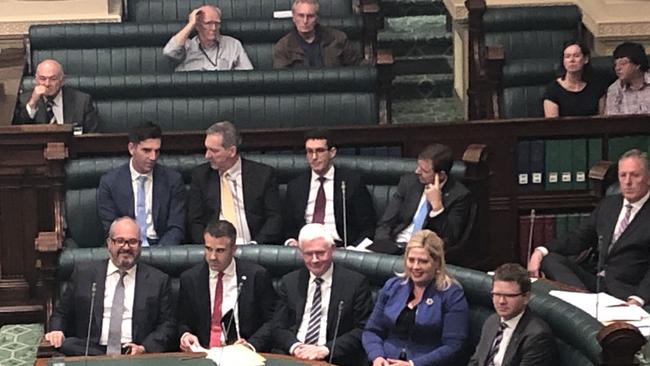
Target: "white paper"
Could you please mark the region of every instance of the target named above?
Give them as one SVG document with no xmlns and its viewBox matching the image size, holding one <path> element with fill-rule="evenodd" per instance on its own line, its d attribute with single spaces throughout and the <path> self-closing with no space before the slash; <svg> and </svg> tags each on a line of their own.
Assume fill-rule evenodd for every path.
<svg viewBox="0 0 650 366">
<path fill-rule="evenodd" d="M 347 246 L 346 249 L 349 250 L 363 252 L 372 252 L 368 249 L 368 246 L 372 245 L 373 241 L 366 237 L 356 246 Z"/>
<path fill-rule="evenodd" d="M 286 10 L 282 11 L 274 11 L 273 14 L 273 18 L 279 19 L 282 18 L 291 18 L 292 16 L 292 11 L 290 10 Z"/>
<path fill-rule="evenodd" d="M 203 352 L 207 353 L 206 358 L 212 360 L 217 365 L 232 366 L 230 365 L 245 366 L 264 366 L 266 359 L 242 344 L 237 344 L 223 347 L 215 347 L 208 350 L 198 345 L 191 346 L 191 350 L 194 352 Z"/>
</svg>

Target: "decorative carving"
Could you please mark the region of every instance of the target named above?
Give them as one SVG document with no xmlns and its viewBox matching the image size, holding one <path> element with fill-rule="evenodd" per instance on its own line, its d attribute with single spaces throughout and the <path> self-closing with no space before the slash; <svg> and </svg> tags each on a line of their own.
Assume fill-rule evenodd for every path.
<svg viewBox="0 0 650 366">
<path fill-rule="evenodd" d="M 49 144 L 48 142 L 44 151 L 44 158 L 47 160 L 62 160 L 68 158 L 68 150 L 64 143 L 60 142 L 50 142 Z"/>
<path fill-rule="evenodd" d="M 61 240 L 59 236 L 56 232 L 39 232 L 37 237 L 35 240 L 35 248 L 37 252 L 55 252 L 59 250 L 62 246 Z"/>
</svg>

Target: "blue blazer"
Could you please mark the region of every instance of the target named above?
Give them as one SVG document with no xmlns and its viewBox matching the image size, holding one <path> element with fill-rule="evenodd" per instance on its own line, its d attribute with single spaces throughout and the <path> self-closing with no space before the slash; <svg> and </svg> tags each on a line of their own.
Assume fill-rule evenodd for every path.
<svg viewBox="0 0 650 366">
<path fill-rule="evenodd" d="M 185 228 L 185 190 L 181 174 L 156 163 L 153 173 L 152 211 L 154 228 L 159 238 L 158 246 L 179 245 L 184 240 Z M 134 197 L 129 162 L 103 175 L 100 182 L 97 194 L 98 213 L 106 234 L 111 224 L 116 218 L 127 216 L 135 219 Z"/>
<path fill-rule="evenodd" d="M 373 312 L 368 320 L 362 336 L 362 342 L 371 363 L 376 357 L 392 358 L 397 359 L 402 349 L 406 349 L 407 356 L 416 366 L 437 365 L 453 365 L 462 354 L 464 345 L 468 337 L 468 306 L 462 288 L 456 284 L 443 291 L 438 291 L 433 283 L 426 288 L 422 300 L 416 309 L 415 325 L 412 329 L 409 339 L 401 339 L 394 332 L 397 318 L 405 307 L 413 286 L 410 280 L 405 281 L 397 276 L 387 281 L 378 296 Z"/>
</svg>

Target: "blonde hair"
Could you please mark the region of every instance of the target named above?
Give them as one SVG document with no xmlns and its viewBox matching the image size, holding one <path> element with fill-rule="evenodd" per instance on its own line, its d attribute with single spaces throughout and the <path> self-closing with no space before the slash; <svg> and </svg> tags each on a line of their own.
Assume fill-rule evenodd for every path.
<svg viewBox="0 0 650 366">
<path fill-rule="evenodd" d="M 444 254 L 444 241 L 434 232 L 430 230 L 422 230 L 413 234 L 405 248 L 405 252 L 403 257 L 404 261 L 404 273 L 397 273 L 398 276 L 406 280 L 410 275 L 406 262 L 409 251 L 414 248 L 421 248 L 425 249 L 433 261 L 437 261 L 439 263 L 439 267 L 435 270 L 434 279 L 436 289 L 443 291 L 447 289 L 453 284 L 457 283 L 449 274 L 447 270 Z"/>
</svg>

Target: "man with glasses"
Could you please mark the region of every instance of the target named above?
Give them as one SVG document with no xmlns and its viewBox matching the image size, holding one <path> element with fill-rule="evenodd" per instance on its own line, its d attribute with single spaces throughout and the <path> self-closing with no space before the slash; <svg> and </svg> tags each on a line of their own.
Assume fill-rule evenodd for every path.
<svg viewBox="0 0 650 366">
<path fill-rule="evenodd" d="M 221 11 L 218 7 L 211 5 L 204 5 L 193 10 L 188 17 L 188 23 L 168 41 L 162 53 L 178 64 L 174 71 L 211 71 L 234 70 L 252 70 L 253 67 L 240 41 L 232 37 L 220 34 L 221 20 Z M 193 31 L 198 32 L 194 38 L 189 38 Z"/>
<path fill-rule="evenodd" d="M 475 352 L 467 366 L 512 366 L 520 365 L 539 366 L 552 366 L 558 361 L 555 339 L 548 325 L 527 307 L 530 297 L 531 283 L 528 273 L 520 264 L 508 263 L 497 268 L 493 277 L 492 294 L 492 301 L 496 312 L 486 320 L 483 326 L 480 339 Z"/>
<path fill-rule="evenodd" d="M 65 77 L 62 66 L 56 60 L 47 59 L 39 63 L 36 69 L 34 80 L 35 85 L 31 93 L 21 96 L 16 111 L 14 120 L 15 124 L 80 124 L 84 133 L 97 132 L 100 123 L 100 119 L 91 96 L 76 89 L 64 85 Z"/>
<path fill-rule="evenodd" d="M 172 307 L 171 288 L 169 276 L 144 263 L 137 263 L 140 256 L 140 231 L 136 222 L 128 217 L 120 217 L 112 223 L 106 243 L 109 256 L 109 260 L 91 261 L 77 265 L 74 269 L 70 282 L 56 306 L 50 319 L 50 330 L 44 338 L 65 355 L 84 355 L 89 319 L 91 323 L 88 355 L 117 354 L 135 354 L 164 352 L 169 351 L 176 334 L 176 327 Z M 94 297 L 93 314 L 90 313 L 91 301 Z"/>
<path fill-rule="evenodd" d="M 360 174 L 351 170 L 334 166 L 334 161 L 337 151 L 327 131 L 323 130 L 313 130 L 305 133 L 305 144 L 306 160 L 311 168 L 288 183 L 285 207 L 287 211 L 285 216 L 286 234 L 289 238 L 284 244 L 297 245 L 296 238 L 301 227 L 308 223 L 321 223 L 328 229 L 339 246 L 342 244 L 355 245 L 365 238 L 372 238 L 374 233 L 376 216 L 372 199 Z"/>
<path fill-rule="evenodd" d="M 624 42 L 615 48 L 613 53 L 614 63 L 614 69 L 618 79 L 611 84 L 607 91 L 605 114 L 610 115 L 633 114 L 643 114 L 650 113 L 650 75 L 648 59 L 645 49 L 642 44 L 630 42 Z"/>
<path fill-rule="evenodd" d="M 276 347 L 284 352 L 303 360 L 330 360 L 337 365 L 355 365 L 364 364 L 365 356 L 361 344 L 361 334 L 373 306 L 368 280 L 360 274 L 333 263 L 333 255 L 335 248 L 335 242 L 329 231 L 321 224 L 313 224 L 305 225 L 300 231 L 298 245 L 305 267 L 292 272 L 283 277 L 278 292 L 279 300 L 274 318 Z"/>
</svg>

